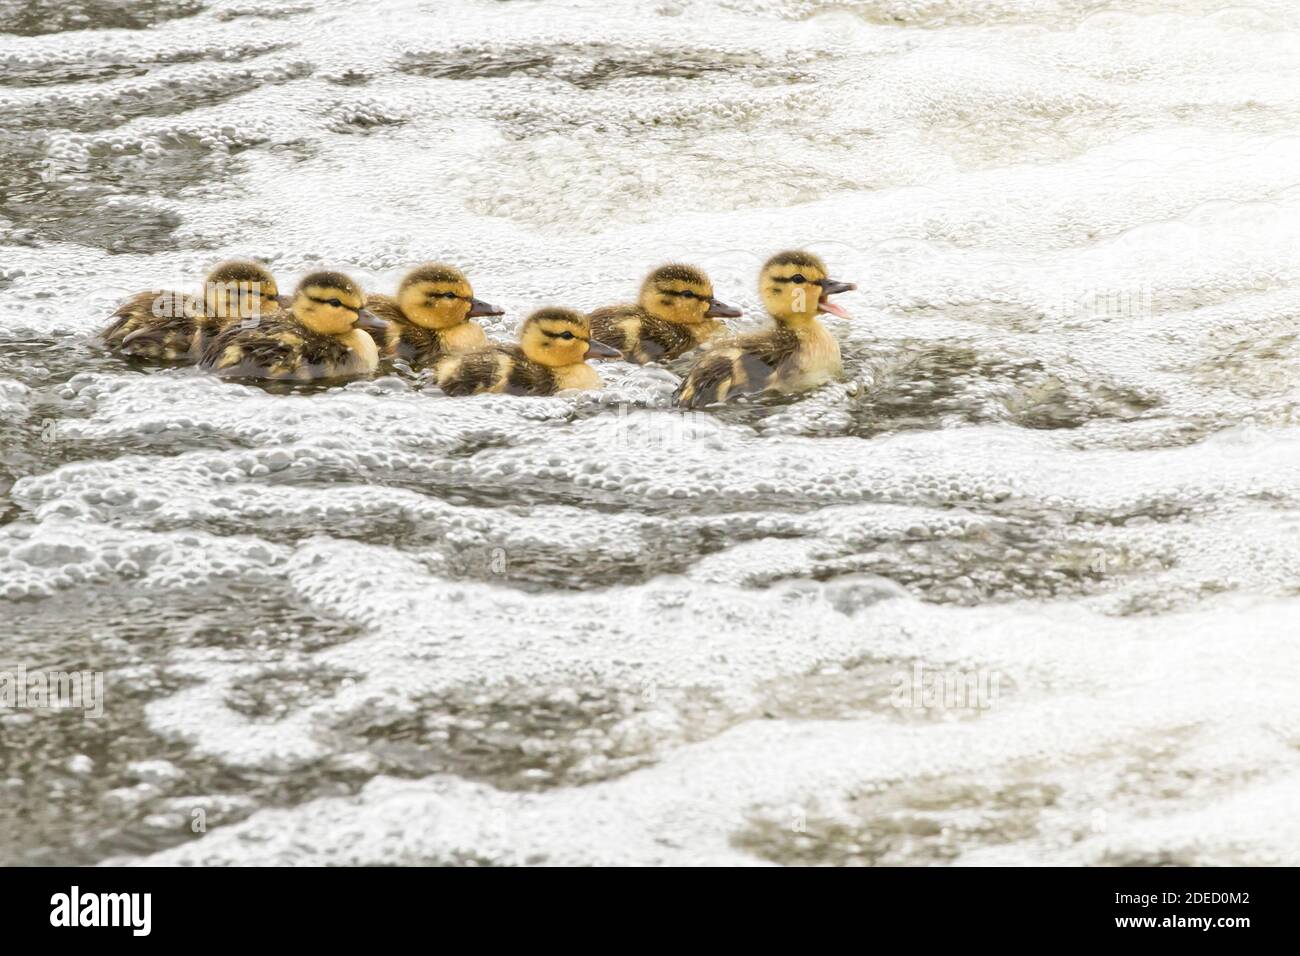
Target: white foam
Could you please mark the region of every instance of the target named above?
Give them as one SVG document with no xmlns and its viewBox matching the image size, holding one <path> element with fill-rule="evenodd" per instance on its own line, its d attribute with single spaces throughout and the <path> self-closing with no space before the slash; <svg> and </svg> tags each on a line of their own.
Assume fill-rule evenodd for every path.
<svg viewBox="0 0 1300 956">
<path fill-rule="evenodd" d="M 1296 800 L 1295 606 L 1300 567 L 1300 437 L 1297 433 L 1300 57 L 1294 4 L 1189 2 L 1175 15 L 1140 4 L 1083 0 L 745 0 L 405 8 L 402 17 L 347 2 L 289 14 L 251 51 L 249 21 L 222 0 L 156 28 L 0 38 L 0 65 L 46 78 L 88 63 L 114 75 L 0 89 L 0 113 L 25 125 L 19 160 L 48 159 L 53 199 L 88 228 L 41 234 L 41 223 L 0 220 L 1 411 L 17 449 L 0 485 L 0 589 L 30 615 L 85 588 L 123 588 L 163 608 L 177 590 L 265 584 L 359 634 L 341 643 L 159 640 L 150 662 L 187 683 L 148 702 L 147 728 L 214 764 L 308 781 L 322 765 L 370 781 L 358 794 L 276 811 L 239 792 L 204 795 L 222 826 L 149 862 L 957 863 L 1296 863 L 1300 839 L 1279 815 Z M 227 254 L 266 257 L 284 287 L 322 264 L 350 271 L 370 291 L 391 291 L 408 265 L 436 257 L 465 267 L 478 295 L 507 309 L 487 330 L 504 339 L 536 305 L 596 306 L 631 299 L 646 269 L 673 258 L 703 265 L 746 329 L 763 324 L 754 276 L 768 253 L 809 245 L 859 290 L 842 298 L 853 320 L 827 319 L 843 344 L 848 380 L 783 405 L 682 416 L 668 407 L 676 376 L 661 369 L 603 365 L 607 390 L 582 397 L 453 399 L 396 376 L 314 394 L 274 395 L 186 370 L 131 370 L 84 347 L 123 295 L 156 285 L 192 290 L 210 263 Z M 935 713 L 891 706 L 890 683 L 917 665 L 940 672 L 1000 674 L 1002 693 L 988 710 Z M 191 806 L 123 779 L 115 790 L 161 828 Z M 89 234 L 105 216 L 125 231 L 170 215 L 180 224 L 139 248 Z M 243 705 L 250 687 L 282 701 L 269 715 Z M 32 453 L 36 425 L 54 415 L 58 431 Z"/>
</svg>

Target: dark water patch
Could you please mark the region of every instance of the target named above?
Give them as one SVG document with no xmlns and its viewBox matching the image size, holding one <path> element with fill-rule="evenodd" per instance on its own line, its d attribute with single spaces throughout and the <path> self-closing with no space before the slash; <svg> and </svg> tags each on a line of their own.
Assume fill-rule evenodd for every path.
<svg viewBox="0 0 1300 956">
<path fill-rule="evenodd" d="M 348 102 L 334 102 L 325 111 L 328 126 L 332 131 L 346 135 L 370 133 L 378 129 L 398 127 L 408 122 L 406 117 L 394 112 L 384 104 L 376 100 L 359 100 Z"/>
<path fill-rule="evenodd" d="M 11 213 L 26 220 L 24 228 L 8 238 L 0 230 L 0 240 L 10 238 L 23 245 L 32 244 L 36 241 L 77 242 L 102 249 L 110 254 L 152 254 L 176 249 L 179 245 L 174 239 L 174 233 L 183 221 L 177 212 L 129 202 L 92 202 L 89 207 L 60 214 L 57 205 L 18 203 L 0 205 L 0 215 Z"/>
<path fill-rule="evenodd" d="M 243 150 L 266 142 L 267 136 L 252 128 L 241 130 L 225 127 L 210 132 L 174 130 L 136 141 L 107 137 L 57 145 L 43 133 L 27 135 L 0 135 L 0 215 L 14 223 L 11 229 L 0 228 L 0 237 L 15 244 L 33 245 L 41 241 L 71 242 L 101 248 L 111 253 L 149 253 L 174 250 L 178 244 L 173 234 L 182 222 L 180 215 L 157 202 L 159 198 L 178 198 L 229 178 Z M 190 245 L 201 245 L 216 240 L 198 239 Z"/>
<path fill-rule="evenodd" d="M 202 108 L 215 106 L 262 86 L 292 81 L 311 75 L 314 65 L 300 61 L 263 69 L 209 67 L 183 77 L 168 77 L 114 90 L 96 90 L 76 96 L 55 91 L 21 109 L 0 113 L 0 123 L 10 130 L 59 130 L 91 132 L 118 127 L 130 120 L 145 116 L 171 116 Z"/>
<path fill-rule="evenodd" d="M 1105 527 L 1138 527 L 1160 523 L 1188 523 L 1205 510 L 1202 503 L 1176 497 L 1152 496 L 1129 507 L 1111 512 L 1103 512 L 1084 509 L 1072 512 L 1072 521 L 1076 524 L 1093 524 Z"/>
<path fill-rule="evenodd" d="M 374 79 L 373 75 L 349 69 L 343 72 L 334 74 L 327 74 L 323 77 L 332 84 L 340 86 L 351 87 L 367 85 Z"/>
<path fill-rule="evenodd" d="M 288 5 L 282 2 L 272 3 L 255 3 L 233 8 L 227 8 L 219 11 L 214 15 L 218 21 L 231 21 L 239 19 L 255 18 L 277 19 L 304 13 L 312 12 L 315 8 L 313 4 L 304 4 Z"/>
<path fill-rule="evenodd" d="M 63 384 L 79 373 L 108 366 L 104 355 L 84 336 L 73 334 L 50 334 L 0 328 L 0 379 L 10 378 L 32 388 L 51 387 Z"/>
<path fill-rule="evenodd" d="M 1277 398 L 1289 395 L 1300 376 L 1300 334 L 1293 332 L 1272 332 L 1261 329 L 1222 329 L 1212 334 L 1211 341 L 1215 349 L 1213 356 L 1177 370 L 1190 373 L 1198 382 L 1255 403 L 1262 399 Z"/>
<path fill-rule="evenodd" d="M 466 80 L 503 77 L 514 75 L 537 76 L 548 76 L 555 63 L 555 55 L 542 49 L 515 49 L 469 48 L 463 47 L 453 50 L 422 53 L 407 52 L 398 62 L 397 69 L 408 74 L 427 77 Z"/>
<path fill-rule="evenodd" d="M 101 82 L 119 78 L 146 75 L 149 68 L 135 62 L 121 62 L 117 61 L 99 62 L 83 61 L 73 62 L 44 63 L 25 67 L 10 61 L 2 64 L 4 72 L 0 76 L 0 87 L 8 86 L 26 88 L 86 82 Z"/>
<path fill-rule="evenodd" d="M 1152 393 L 1137 389 L 1100 383 L 1082 385 L 1048 377 L 1038 384 L 1026 386 L 1005 401 L 1014 423 L 1026 428 L 1043 429 L 1070 429 L 1079 428 L 1093 421 L 1106 420 L 1130 422 L 1144 419 L 1162 403 Z"/>
<path fill-rule="evenodd" d="M 38 671 L 87 672 L 103 674 L 103 714 L 95 720 L 71 710 L 14 709 L 0 718 L 0 865 L 86 865 L 111 855 L 155 852 L 201 835 L 192 828 L 199 809 L 207 826 L 234 822 L 261 806 L 289 805 L 321 796 L 355 793 L 369 775 L 324 764 L 290 771 L 231 770 L 211 758 L 195 754 L 184 741 L 161 739 L 148 728 L 143 709 L 149 702 L 174 693 L 189 682 L 166 664 L 172 653 L 185 648 L 224 648 L 252 659 L 308 652 L 356 637 L 354 626 L 315 613 L 272 576 L 254 574 L 186 589 L 138 591 L 117 582 L 81 587 L 74 602 L 64 597 L 4 604 L 9 639 L 2 660 L 7 667 Z"/>
<path fill-rule="evenodd" d="M 231 160 L 245 150 L 268 141 L 268 137 L 250 130 L 244 132 L 238 140 L 196 132 L 178 130 L 163 134 L 155 140 L 141 143 L 99 142 L 87 146 L 86 155 L 95 185 L 108 187 L 117 194 L 179 196 L 195 185 L 227 178 L 231 171 Z"/>
<path fill-rule="evenodd" d="M 264 42 L 205 48 L 168 48 L 134 52 L 130 56 L 108 53 L 92 53 L 77 59 L 30 62 L 15 58 L 0 61 L 3 71 L 0 75 L 0 87 L 32 88 L 86 82 L 100 82 L 148 74 L 154 67 L 211 61 L 224 62 L 242 62 L 294 46 L 288 42 Z"/>
<path fill-rule="evenodd" d="M 970 606 L 1016 600 L 1045 600 L 1083 596 L 1102 592 L 1125 578 L 1167 570 L 1174 565 L 1173 555 L 1164 551 L 1147 551 L 1089 540 L 1087 529 L 1073 526 L 1067 531 L 1039 524 L 1007 521 L 954 534 L 934 535 L 922 528 L 902 537 L 880 537 L 844 544 L 828 543 L 811 556 L 810 578 L 827 582 L 845 575 L 872 574 L 895 582 L 926 602 Z M 774 573 L 771 577 L 749 582 L 756 585 L 768 584 L 782 577 Z"/>
<path fill-rule="evenodd" d="M 932 865 L 948 863 L 974 848 L 1030 840 L 1038 834 L 1043 815 L 1051 812 L 1062 798 L 1061 786 L 1029 780 L 995 786 L 936 778 L 882 785 L 877 792 L 854 799 L 851 819 L 841 819 L 794 811 L 789 817 L 757 816 L 731 840 L 734 846 L 768 860 L 787 865 L 830 866 Z"/>
<path fill-rule="evenodd" d="M 0 380 L 12 379 L 27 386 L 19 401 L 21 412 L 0 417 L 0 447 L 5 450 L 0 462 L 0 480 L 6 488 L 19 478 L 48 473 L 67 463 L 96 460 L 109 461 L 135 454 L 182 453 L 197 450 L 227 450 L 251 447 L 242 440 L 199 426 L 185 430 L 183 435 L 171 429 L 129 431 L 104 438 L 84 438 L 76 435 L 75 425 L 90 412 L 93 399 L 82 396 L 70 380 L 83 373 L 120 371 L 134 367 L 140 372 L 152 372 L 103 351 L 87 335 L 39 335 L 0 330 Z"/>
<path fill-rule="evenodd" d="M 57 592 L 53 597 L 4 602 L 5 612 L 14 625 L 4 654 L 33 668 L 39 661 L 124 666 L 165 658 L 168 652 L 183 648 L 207 648 L 245 651 L 249 657 L 316 651 L 353 638 L 361 632 L 355 625 L 324 616 L 302 602 L 272 571 L 253 570 L 227 578 L 206 578 L 192 586 L 161 590 L 134 586 L 113 574 L 88 572 L 74 602 Z"/>
<path fill-rule="evenodd" d="M 143 30 L 170 20 L 193 16 L 204 9 L 204 5 L 196 0 L 0 0 L 0 33 L 34 36 L 70 31 L 116 29 Z"/>
<path fill-rule="evenodd" d="M 797 82 L 807 77 L 803 72 L 787 64 L 773 63 L 757 53 L 740 53 L 679 47 L 663 50 L 650 50 L 594 43 L 501 46 L 463 46 L 448 50 L 405 53 L 396 68 L 411 75 L 443 79 L 472 80 L 518 76 L 558 80 L 584 90 L 597 89 L 620 81 L 636 79 L 697 79 L 721 73 Z"/>
<path fill-rule="evenodd" d="M 454 579 L 482 581 L 534 593 L 593 590 L 622 585 L 642 584 L 659 576 L 682 574 L 703 558 L 737 544 L 772 536 L 752 529 L 728 534 L 716 529 L 661 526 L 647 531 L 637 542 L 606 541 L 604 545 L 585 549 L 563 549 L 543 540 L 520 545 L 506 539 L 469 548 L 441 545 L 446 564 L 439 570 Z M 574 521 L 600 521 L 599 516 Z"/>
<path fill-rule="evenodd" d="M 134 498 L 118 505 L 95 500 L 92 513 L 96 520 L 158 532 L 197 531 L 224 537 L 255 536 L 268 543 L 290 547 L 321 535 L 418 555 L 439 576 L 458 581 L 479 581 L 532 593 L 590 590 L 643 582 L 660 575 L 683 573 L 702 557 L 746 541 L 772 538 L 771 530 L 739 527 L 727 530 L 664 524 L 647 527 L 641 537 L 631 543 L 610 535 L 587 546 L 562 546 L 551 540 L 514 541 L 506 533 L 494 534 L 491 515 L 477 520 L 486 526 L 472 543 L 464 543 L 464 523 L 421 520 L 396 507 L 387 512 L 374 508 L 374 500 L 382 496 L 383 488 L 373 487 L 370 504 L 353 510 L 330 505 L 287 514 L 260 511 L 255 499 L 242 496 L 239 486 L 215 485 L 204 494 L 209 504 L 221 508 L 221 517 L 187 515 L 162 517 L 136 506 Z M 494 503 L 507 521 L 529 508 L 515 495 Z M 599 525 L 604 513 L 586 510 L 568 520 Z M 307 485 L 292 481 L 293 486 L 328 489 L 338 484 L 316 480 Z M 106 460 L 114 457 L 110 444 L 104 448 Z M 459 496 L 454 496 L 457 506 L 470 504 Z M 536 504 L 556 505 L 550 496 Z M 42 473 L 54 465 L 44 458 Z M 610 508 L 609 513 L 621 513 L 624 509 Z"/>
<path fill-rule="evenodd" d="M 0 133 L 0 219 L 9 219 L 16 228 L 0 228 L 0 240 L 19 245 L 35 245 L 40 241 L 74 242 L 98 247 L 113 253 L 152 253 L 174 248 L 171 236 L 182 220 L 176 213 L 130 197 L 122 197 L 118 190 L 94 182 L 94 172 L 85 178 L 68 174 L 50 159 L 40 136 L 23 142 Z"/>
<path fill-rule="evenodd" d="M 262 723 L 274 723 L 293 711 L 333 696 L 338 689 L 364 676 L 358 672 L 350 672 L 322 666 L 312 660 L 296 663 L 288 662 L 271 670 L 262 671 L 254 678 L 242 682 L 227 692 L 224 701 L 226 707 L 252 721 Z"/>
<path fill-rule="evenodd" d="M 1154 394 L 1104 382 L 1084 382 L 1061 376 L 1036 359 L 1016 355 L 993 356 L 969 347 L 929 344 L 892 350 L 887 357 L 868 353 L 845 361 L 849 375 L 864 375 L 867 383 L 856 392 L 850 406 L 850 423 L 844 433 L 866 438 L 897 431 L 1004 422 L 1035 429 L 1074 429 L 1097 420 L 1137 421 L 1160 406 Z"/>
<path fill-rule="evenodd" d="M 795 865 L 934 865 L 950 863 L 974 849 L 1035 840 L 1043 830 L 1052 830 L 1078 841 L 1102 833 L 1109 804 L 1121 807 L 1195 800 L 1199 805 L 1240 785 L 1234 774 L 1218 777 L 1188 770 L 1179 760 L 1196 728 L 1175 728 L 1156 744 L 1137 743 L 1132 753 L 1094 755 L 1087 772 L 1090 783 L 1104 781 L 1098 793 L 1077 796 L 1077 782 L 1050 767 L 1029 760 L 1000 771 L 1003 782 L 989 783 L 972 774 L 881 782 L 852 796 L 844 813 L 829 817 L 812 808 L 790 808 L 785 815 L 770 811 L 752 813 L 749 824 L 734 836 L 732 844 L 769 861 Z M 1107 848 L 1098 862 L 1108 865 L 1196 865 L 1202 861 L 1193 847 L 1150 852 Z"/>
<path fill-rule="evenodd" d="M 511 791 L 536 791 L 562 786 L 583 785 L 620 776 L 654 761 L 643 737 L 624 739 L 617 729 L 622 721 L 653 706 L 658 689 L 635 690 L 511 683 L 495 687 L 467 686 L 420 698 L 415 708 L 388 713 L 381 704 L 354 714 L 335 731 L 357 737 L 381 761 L 383 773 L 416 778 L 436 773 L 449 773 Z M 704 713 L 718 710 L 716 701 L 703 692 L 676 693 L 679 709 Z"/>
<path fill-rule="evenodd" d="M 1008 675 L 976 670 L 961 670 L 920 660 L 892 660 L 864 658 L 842 664 L 827 666 L 798 677 L 784 677 L 766 682 L 759 687 L 761 715 L 766 718 L 792 720 L 860 720 L 884 717 L 897 721 L 917 722 L 977 719 L 1017 689 Z"/>
<path fill-rule="evenodd" d="M 0 417 L 0 448 L 5 452 L 0 458 L 0 485 L 6 493 L 16 479 L 48 471 L 62 460 L 59 451 L 61 421 L 80 416 L 78 404 L 60 395 L 60 387 L 75 375 L 88 369 L 96 356 L 78 337 L 30 335 L 0 329 L 0 380 L 14 380 L 27 388 L 9 400 L 19 407 Z"/>
</svg>

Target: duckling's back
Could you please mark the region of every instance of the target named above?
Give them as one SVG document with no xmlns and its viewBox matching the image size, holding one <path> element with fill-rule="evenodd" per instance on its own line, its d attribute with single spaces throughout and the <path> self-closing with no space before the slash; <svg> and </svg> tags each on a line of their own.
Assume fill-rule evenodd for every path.
<svg viewBox="0 0 1300 956">
<path fill-rule="evenodd" d="M 590 313 L 591 335 L 594 340 L 617 349 L 630 361 L 640 364 L 674 359 L 698 345 L 701 340 L 689 327 L 657 318 L 639 305 L 624 305 L 601 308 Z M 712 332 L 718 325 L 711 322 L 705 331 Z"/>
<path fill-rule="evenodd" d="M 371 332 L 382 357 L 399 359 L 414 368 L 434 367 L 439 360 L 448 354 L 478 350 L 487 346 L 486 335 L 477 323 L 467 321 L 447 329 L 430 329 L 410 321 L 393 297 L 378 294 L 367 296 L 366 309 L 388 324 L 385 332 Z"/>
<path fill-rule="evenodd" d="M 203 368 L 226 376 L 259 379 L 304 381 L 352 376 L 366 370 L 358 356 L 339 338 L 314 332 L 292 319 L 282 317 L 264 321 L 254 328 L 244 329 L 236 325 L 220 333 L 205 350 L 201 362 Z"/>
<path fill-rule="evenodd" d="M 156 361 L 197 361 L 207 340 L 217 332 L 216 321 L 207 315 L 201 302 L 192 296 L 173 292 L 144 292 L 133 297 L 121 305 L 100 337 L 107 347 L 133 357 Z"/>
<path fill-rule="evenodd" d="M 438 362 L 438 385 L 447 395 L 460 396 L 491 392 L 518 395 L 551 395 L 558 390 L 558 383 L 552 370 L 527 358 L 518 346 L 497 344 L 484 349 L 446 356 Z"/>
<path fill-rule="evenodd" d="M 674 394 L 674 400 L 679 405 L 692 408 L 724 401 L 729 398 L 792 385 L 790 378 L 798 363 L 802 342 L 800 335 L 783 324 L 770 331 L 751 334 L 709 350 L 692 367 Z"/>
</svg>

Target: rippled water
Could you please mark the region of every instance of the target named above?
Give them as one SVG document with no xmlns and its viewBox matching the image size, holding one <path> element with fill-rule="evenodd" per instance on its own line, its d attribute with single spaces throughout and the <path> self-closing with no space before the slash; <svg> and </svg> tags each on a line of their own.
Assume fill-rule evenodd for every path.
<svg viewBox="0 0 1300 956">
<path fill-rule="evenodd" d="M 0 668 L 104 673 L 104 713 L 0 709 L 0 862 L 453 863 L 1300 863 L 1300 432 L 1296 419 L 1300 365 L 1300 13 L 1286 0 L 1155 2 L 1096 0 L 718 0 L 399 3 L 0 2 Z M 448 399 L 413 377 L 275 393 L 182 370 L 136 367 L 96 350 L 91 338 L 122 296 L 156 286 L 191 289 L 218 257 L 252 254 L 271 262 L 284 286 L 320 264 L 347 269 L 373 291 L 391 291 L 404 266 L 432 257 L 456 262 L 506 315 L 488 330 L 506 338 L 529 308 L 551 302 L 588 308 L 628 299 L 646 270 L 671 257 L 698 263 L 757 326 L 756 267 L 773 250 L 812 247 L 860 291 L 842 297 L 854 320 L 829 319 L 844 348 L 846 381 L 805 396 L 683 416 L 671 409 L 669 370 L 603 366 L 607 390 L 574 397 Z M 980 698 L 929 702 L 911 689 L 972 678 Z"/>
</svg>

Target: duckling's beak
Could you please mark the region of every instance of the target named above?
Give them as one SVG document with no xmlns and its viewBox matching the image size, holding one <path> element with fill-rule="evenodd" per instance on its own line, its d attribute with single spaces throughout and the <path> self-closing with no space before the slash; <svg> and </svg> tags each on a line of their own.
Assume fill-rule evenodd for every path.
<svg viewBox="0 0 1300 956">
<path fill-rule="evenodd" d="M 817 282 L 822 288 L 817 308 L 819 312 L 825 312 L 843 318 L 850 318 L 849 313 L 839 305 L 829 301 L 828 297 L 834 294 L 853 290 L 857 288 L 855 284 L 826 278 Z"/>
<path fill-rule="evenodd" d="M 471 298 L 470 302 L 469 317 L 485 316 L 495 316 L 504 315 L 503 309 L 476 298 Z"/>
<path fill-rule="evenodd" d="M 739 317 L 743 314 L 740 309 L 726 304 L 712 297 L 709 300 L 709 307 L 704 314 L 707 317 Z"/>
<path fill-rule="evenodd" d="M 363 309 L 358 312 L 354 326 L 367 331 L 384 332 L 387 328 L 387 322 L 368 310 Z"/>
<path fill-rule="evenodd" d="M 585 359 L 620 359 L 623 357 L 620 351 L 595 340 L 590 340 L 588 344 L 588 348 L 584 356 Z"/>
</svg>

